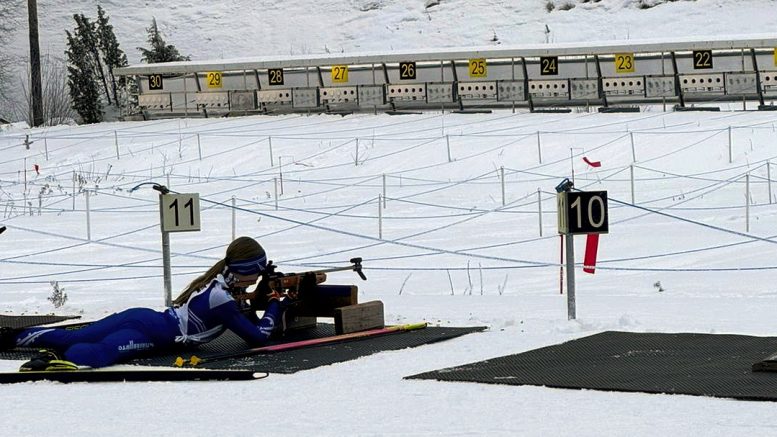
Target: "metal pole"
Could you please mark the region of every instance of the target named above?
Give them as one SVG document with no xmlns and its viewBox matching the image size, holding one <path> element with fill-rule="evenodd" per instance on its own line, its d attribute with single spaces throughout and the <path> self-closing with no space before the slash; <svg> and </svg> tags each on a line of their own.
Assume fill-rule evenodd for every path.
<svg viewBox="0 0 777 437">
<path fill-rule="evenodd" d="M 200 135 L 201 134 L 197 133 L 197 139 L 198 151 L 199 159 L 201 162 L 202 158 L 202 153 L 201 146 Z"/>
<path fill-rule="evenodd" d="M 633 132 L 630 132 L 630 136 L 631 148 L 632 152 L 633 162 L 636 162 L 635 145 L 634 140 L 634 136 Z"/>
<path fill-rule="evenodd" d="M 634 173 L 634 166 L 630 164 L 630 171 L 631 191 L 631 198 L 632 204 L 635 204 L 635 194 Z"/>
<path fill-rule="evenodd" d="M 75 203 L 76 191 L 75 193 L 76 185 L 76 173 L 74 169 L 72 179 L 73 183 L 72 196 L 72 209 L 74 212 L 75 208 Z"/>
<path fill-rule="evenodd" d="M 502 166 L 501 165 L 500 170 L 501 187 L 502 201 L 502 206 L 506 206 L 505 189 L 505 180 L 504 167 Z"/>
<path fill-rule="evenodd" d="M 44 138 L 44 144 L 45 158 L 48 162 L 49 159 L 49 156 L 47 144 L 47 138 Z"/>
<path fill-rule="evenodd" d="M 115 143 L 117 160 L 120 159 L 119 149 L 118 140 L 117 131 L 114 131 Z"/>
<path fill-rule="evenodd" d="M 539 227 L 539 236 L 543 236 L 543 216 L 542 207 L 541 192 L 539 187 L 537 190 L 538 209 Z"/>
<path fill-rule="evenodd" d="M 163 230 L 161 231 L 162 237 L 162 247 L 163 269 L 164 301 L 166 306 L 168 307 L 172 305 L 172 298 L 171 271 L 170 240 L 169 233 Z M 163 196 L 160 192 L 159 199 L 160 209 L 160 230 L 162 229 L 163 217 Z"/>
<path fill-rule="evenodd" d="M 771 161 L 766 161 L 766 184 L 769 188 L 769 205 L 773 204 L 772 203 L 772 165 Z"/>
<path fill-rule="evenodd" d="M 355 152 L 355 165 L 358 166 L 359 148 L 359 138 L 355 138 L 356 147 Z"/>
<path fill-rule="evenodd" d="M 87 240 L 91 242 L 91 236 L 90 215 L 90 199 L 89 190 L 85 190 L 86 215 L 87 236 Z"/>
<path fill-rule="evenodd" d="M 277 178 L 273 178 L 274 184 L 274 197 L 275 209 L 277 212 L 278 208 L 278 183 Z"/>
<path fill-rule="evenodd" d="M 746 232 L 750 232 L 750 179 L 750 175 L 748 172 L 746 175 L 746 191 L 745 195 L 746 209 Z"/>
<path fill-rule="evenodd" d="M 282 165 L 282 158 L 283 157 L 279 156 L 279 173 L 280 189 L 280 193 L 282 196 L 284 192 L 283 187 Z"/>
<path fill-rule="evenodd" d="M 379 234 L 379 239 L 382 239 L 382 202 L 381 195 L 379 195 L 378 198 L 378 206 Z"/>
<path fill-rule="evenodd" d="M 446 137 L 447 153 L 448 158 L 448 162 L 452 162 L 451 155 L 450 147 L 449 136 L 447 133 L 445 136 Z"/>
<path fill-rule="evenodd" d="M 541 141 L 541 136 L 540 131 L 537 131 L 537 141 L 538 155 L 539 163 L 542 164 L 542 160 Z"/>
<path fill-rule="evenodd" d="M 567 294 L 568 316 L 568 320 L 572 320 L 576 319 L 575 285 L 574 264 L 574 240 L 573 242 L 574 235 L 565 235 L 566 257 L 567 283 Z"/>
<path fill-rule="evenodd" d="M 386 173 L 382 174 L 382 185 L 383 193 L 382 191 L 383 197 L 383 207 L 385 210 L 386 206 Z"/>
<path fill-rule="evenodd" d="M 275 165 L 274 164 L 272 146 L 272 137 L 270 136 L 268 136 L 269 148 L 269 153 L 271 166 Z"/>
<path fill-rule="evenodd" d="M 730 125 L 728 128 L 729 148 L 729 163 L 733 163 L 733 147 L 732 132 L 732 128 Z"/>
<path fill-rule="evenodd" d="M 24 157 L 23 164 L 23 170 L 24 190 L 25 195 L 27 192 L 27 157 Z"/>
<path fill-rule="evenodd" d="M 235 196 L 232 196 L 231 200 L 231 204 L 232 208 L 231 208 L 232 230 L 232 240 L 230 241 L 234 241 L 236 237 L 236 200 Z"/>
</svg>

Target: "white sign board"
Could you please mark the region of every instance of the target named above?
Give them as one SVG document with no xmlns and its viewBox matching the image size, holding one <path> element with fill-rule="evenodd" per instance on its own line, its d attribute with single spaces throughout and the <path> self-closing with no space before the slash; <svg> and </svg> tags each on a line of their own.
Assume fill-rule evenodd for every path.
<svg viewBox="0 0 777 437">
<path fill-rule="evenodd" d="M 195 193 L 189 193 L 187 194 L 165 194 L 160 196 L 160 210 L 162 225 L 162 232 L 177 232 L 200 231 L 200 213 L 199 196 Z"/>
</svg>

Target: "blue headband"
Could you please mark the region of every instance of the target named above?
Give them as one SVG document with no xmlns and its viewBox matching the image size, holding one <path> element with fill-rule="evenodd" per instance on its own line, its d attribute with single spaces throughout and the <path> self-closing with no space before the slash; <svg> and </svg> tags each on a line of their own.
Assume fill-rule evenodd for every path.
<svg viewBox="0 0 777 437">
<path fill-rule="evenodd" d="M 267 260 L 266 255 L 263 255 L 242 260 L 228 261 L 227 266 L 231 272 L 242 275 L 247 275 L 260 274 L 264 271 L 267 264 Z"/>
</svg>

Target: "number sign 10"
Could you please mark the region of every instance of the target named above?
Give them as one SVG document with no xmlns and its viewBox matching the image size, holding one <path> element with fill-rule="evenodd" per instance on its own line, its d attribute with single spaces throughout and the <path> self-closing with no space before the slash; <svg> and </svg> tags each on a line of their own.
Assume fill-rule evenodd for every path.
<svg viewBox="0 0 777 437">
<path fill-rule="evenodd" d="M 194 194 L 166 194 L 160 196 L 160 209 L 163 232 L 175 232 L 200 231 L 200 213 L 199 196 L 195 192 Z"/>
<path fill-rule="evenodd" d="M 594 234 L 608 233 L 608 224 L 607 191 L 595 191 L 593 192 L 564 192 L 558 194 L 559 220 L 559 233 L 564 234 Z"/>
</svg>

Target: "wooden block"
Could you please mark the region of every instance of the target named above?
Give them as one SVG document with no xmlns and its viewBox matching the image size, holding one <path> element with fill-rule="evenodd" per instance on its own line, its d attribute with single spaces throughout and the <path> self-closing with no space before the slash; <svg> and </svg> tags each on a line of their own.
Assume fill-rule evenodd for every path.
<svg viewBox="0 0 777 437">
<path fill-rule="evenodd" d="M 382 301 L 371 301 L 363 303 L 336 308 L 334 315 L 336 334 L 344 334 L 371 329 L 384 327 L 384 307 Z"/>
<path fill-rule="evenodd" d="M 283 331 L 299 329 L 314 328 L 317 324 L 317 317 L 300 316 L 291 315 L 291 316 L 285 315 L 283 322 Z"/>
</svg>

